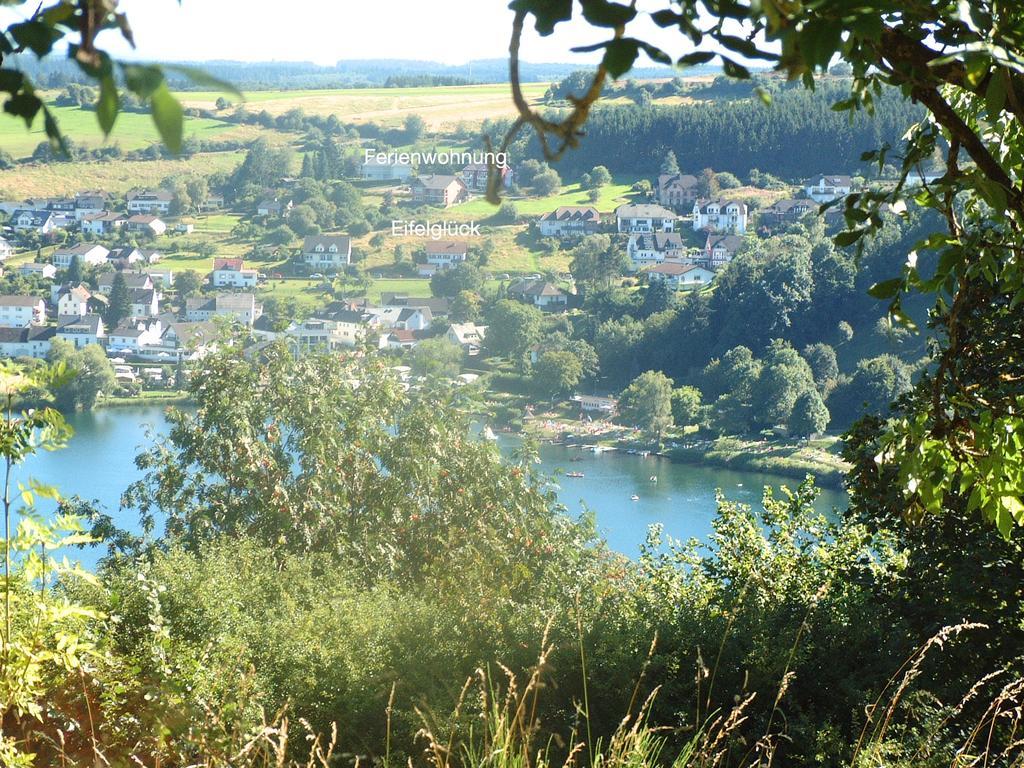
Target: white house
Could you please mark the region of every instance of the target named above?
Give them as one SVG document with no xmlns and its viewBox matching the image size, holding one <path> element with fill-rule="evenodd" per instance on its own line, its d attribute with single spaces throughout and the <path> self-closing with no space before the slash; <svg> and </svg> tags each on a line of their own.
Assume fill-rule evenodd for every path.
<svg viewBox="0 0 1024 768">
<path fill-rule="evenodd" d="M 698 200 L 693 206 L 693 231 L 706 230 L 742 234 L 746 232 L 747 225 L 748 211 L 746 204 L 741 202 L 721 199 L 713 200 Z"/>
<path fill-rule="evenodd" d="M 601 219 L 599 211 L 593 206 L 562 206 L 545 214 L 538 220 L 537 227 L 541 235 L 546 237 L 575 238 L 598 232 L 601 225 Z"/>
<path fill-rule="evenodd" d="M 348 265 L 351 259 L 351 238 L 343 235 L 319 235 L 305 238 L 302 252 L 304 261 L 310 268 L 336 271 Z"/>
<path fill-rule="evenodd" d="M 364 341 L 369 327 L 370 318 L 366 313 L 350 309 L 340 302 L 333 302 L 303 322 L 294 322 L 284 331 L 290 343 L 300 350 L 310 350 L 314 349 L 335 350 L 354 347 Z"/>
<path fill-rule="evenodd" d="M 388 329 L 397 329 L 413 331 L 421 331 L 429 328 L 433 319 L 431 309 L 424 307 L 368 307 L 364 313 L 369 316 L 369 320 L 372 325 Z"/>
<path fill-rule="evenodd" d="M 852 181 L 850 176 L 844 175 L 821 175 L 809 181 L 805 188 L 805 192 L 809 198 L 819 203 L 831 202 L 850 193 L 852 188 Z"/>
<path fill-rule="evenodd" d="M 627 245 L 627 253 L 631 260 L 633 270 L 662 263 L 666 261 L 680 261 L 686 257 L 687 249 L 679 234 L 672 232 L 656 232 L 652 233 L 635 233 L 630 235 Z"/>
<path fill-rule="evenodd" d="M 211 273 L 211 284 L 215 287 L 255 288 L 258 281 L 258 270 L 244 268 L 244 260 L 240 258 L 216 258 L 214 262 L 213 269 Z"/>
<path fill-rule="evenodd" d="M 81 348 L 90 344 L 103 344 L 107 338 L 102 318 L 97 314 L 87 314 L 83 316 L 75 315 L 58 317 L 58 324 L 55 337 L 70 342 L 77 348 Z"/>
<path fill-rule="evenodd" d="M 676 290 L 689 290 L 701 288 L 711 283 L 714 278 L 714 272 L 703 267 L 695 265 L 688 265 L 672 263 L 665 263 L 646 270 L 649 281 L 663 281 Z"/>
<path fill-rule="evenodd" d="M 433 265 L 439 269 L 448 269 L 466 261 L 469 248 L 465 242 L 449 241 L 428 241 L 424 248 L 427 263 Z"/>
<path fill-rule="evenodd" d="M 134 289 L 153 289 L 155 285 L 150 275 L 146 273 L 124 272 L 120 272 L 123 278 L 126 286 L 130 291 Z M 97 281 L 97 290 L 102 294 L 109 295 L 112 289 L 116 272 L 107 271 L 101 274 Z"/>
<path fill-rule="evenodd" d="M 106 212 L 112 197 L 106 193 L 101 191 L 88 191 L 75 194 L 74 202 L 74 213 L 76 220 L 81 221 L 90 216 Z"/>
<path fill-rule="evenodd" d="M 362 164 L 361 176 L 364 180 L 375 181 L 404 181 L 411 177 L 413 172 L 412 166 L 407 163 L 397 163 L 378 162 L 376 157 L 370 156 L 368 160 Z"/>
<path fill-rule="evenodd" d="M 209 321 L 216 317 L 229 317 L 237 320 L 245 325 L 250 326 L 262 315 L 262 305 L 256 302 L 255 294 L 250 293 L 240 293 L 236 294 L 222 294 L 212 297 L 192 297 L 186 300 L 185 319 L 191 322 Z"/>
<path fill-rule="evenodd" d="M 9 223 L 15 231 L 20 232 L 34 231 L 40 234 L 48 234 L 57 228 L 56 216 L 51 212 L 44 210 L 37 210 L 19 209 L 12 213 Z"/>
<path fill-rule="evenodd" d="M 23 328 L 32 325 L 43 325 L 46 320 L 46 309 L 44 300 L 35 296 L 13 295 L 2 295 L 0 299 L 0 327 L 15 328 Z"/>
<path fill-rule="evenodd" d="M 166 190 L 158 189 L 154 190 L 146 189 L 129 193 L 127 197 L 127 209 L 129 213 L 136 214 L 140 213 L 149 214 L 155 213 L 168 214 L 173 200 L 173 194 Z"/>
<path fill-rule="evenodd" d="M 674 212 L 660 205 L 654 204 L 625 204 L 616 208 L 617 232 L 624 233 L 670 232 L 675 230 L 677 217 Z"/>
<path fill-rule="evenodd" d="M 156 236 L 163 235 L 167 229 L 166 223 L 154 215 L 146 214 L 135 214 L 127 219 L 124 223 L 122 227 L 124 231 L 133 232 L 141 232 L 150 234 Z"/>
<path fill-rule="evenodd" d="M 100 236 L 108 234 L 121 228 L 128 218 L 121 213 L 104 211 L 96 213 L 90 213 L 84 216 L 80 220 L 81 232 Z"/>
<path fill-rule="evenodd" d="M 486 335 L 487 327 L 470 323 L 452 323 L 448 329 L 445 335 L 448 340 L 462 347 L 470 357 L 477 355 L 482 347 Z"/>
<path fill-rule="evenodd" d="M 280 216 L 288 212 L 294 206 L 290 199 L 282 201 L 277 198 L 271 198 L 260 201 L 257 205 L 256 212 L 258 216 Z"/>
<path fill-rule="evenodd" d="M 32 262 L 18 265 L 17 270 L 18 274 L 27 277 L 35 275 L 43 279 L 51 280 L 55 278 L 56 274 L 56 268 L 54 265 L 47 263 Z"/>
<path fill-rule="evenodd" d="M 89 313 L 91 300 L 94 295 L 83 285 L 64 287 L 59 290 L 57 303 L 58 315 L 69 317 L 73 315 L 81 317 Z"/>
<path fill-rule="evenodd" d="M 658 177 L 657 186 L 658 201 L 663 205 L 678 210 L 689 210 L 698 197 L 697 191 L 700 184 L 699 179 L 694 175 L 678 173 L 680 174 L 662 174 Z"/>
<path fill-rule="evenodd" d="M 133 288 L 128 290 L 130 313 L 131 317 L 141 318 L 154 317 L 159 314 L 159 294 L 152 288 Z"/>
<path fill-rule="evenodd" d="M 119 262 L 123 265 L 131 265 L 145 261 L 145 257 L 139 249 L 129 246 L 124 246 L 113 249 L 108 255 L 108 261 L 115 263 Z"/>
<path fill-rule="evenodd" d="M 542 280 L 523 280 L 510 286 L 508 290 L 509 296 L 532 304 L 543 309 L 553 309 L 564 308 L 568 302 L 568 294 L 552 283 Z"/>
<path fill-rule="evenodd" d="M 81 243 L 71 246 L 58 248 L 53 254 L 53 264 L 59 269 L 68 269 L 76 256 L 81 266 L 96 266 L 106 263 L 110 250 L 100 245 L 92 243 Z"/>
<path fill-rule="evenodd" d="M 712 270 L 716 270 L 729 263 L 737 252 L 746 242 L 744 238 L 738 235 L 730 234 L 719 234 L 709 233 L 705 242 L 704 255 L 704 262 L 706 267 Z"/>
<path fill-rule="evenodd" d="M 380 349 L 403 350 L 408 350 L 413 348 L 418 344 L 420 339 L 415 331 L 396 329 L 387 332 L 381 335 L 378 343 Z"/>
<path fill-rule="evenodd" d="M 570 399 L 574 402 L 578 403 L 582 411 L 610 414 L 614 413 L 617 409 L 618 402 L 615 398 L 591 395 L 575 395 Z"/>
<path fill-rule="evenodd" d="M 4 261 L 12 256 L 14 252 L 14 248 L 8 240 L 0 236 L 0 261 Z"/>
<path fill-rule="evenodd" d="M 50 351 L 51 341 L 55 334 L 55 329 L 51 327 L 30 326 L 23 328 L 6 328 L 0 327 L 0 356 L 9 358 L 22 357 L 45 358 Z"/>
<path fill-rule="evenodd" d="M 151 323 L 125 322 L 108 332 L 107 343 L 108 353 L 119 353 L 138 354 L 160 343 L 163 331 L 162 325 L 158 320 Z"/>
</svg>

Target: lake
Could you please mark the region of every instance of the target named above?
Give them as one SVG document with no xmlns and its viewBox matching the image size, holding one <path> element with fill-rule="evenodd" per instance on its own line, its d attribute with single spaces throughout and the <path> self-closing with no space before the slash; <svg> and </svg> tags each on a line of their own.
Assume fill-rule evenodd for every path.
<svg viewBox="0 0 1024 768">
<path fill-rule="evenodd" d="M 651 524 L 662 523 L 666 534 L 679 539 L 707 537 L 715 512 L 715 493 L 718 488 L 731 500 L 759 504 L 764 486 L 797 485 L 795 480 L 769 475 L 678 463 L 657 457 L 643 457 L 614 451 L 598 454 L 544 444 L 540 448 L 541 468 L 557 485 L 559 499 L 574 516 L 587 508 L 594 513 L 599 530 L 613 549 L 634 557 Z M 65 450 L 35 455 L 15 474 L 22 482 L 28 477 L 57 486 L 65 497 L 77 494 L 85 500 L 96 500 L 122 528 L 138 532 L 137 516 L 133 510 L 119 510 L 119 498 L 128 485 L 142 476 L 133 463 L 136 453 L 151 442 L 151 434 L 165 434 L 168 428 L 162 406 L 102 408 L 92 412 L 76 413 L 67 419 L 76 432 Z M 822 510 L 845 507 L 846 495 L 841 491 L 824 488 L 817 502 Z M 93 566 L 100 552 L 85 552 L 75 555 L 86 565 Z M 500 437 L 502 451 L 511 451 L 517 443 L 514 438 Z M 583 478 L 567 478 L 561 472 L 580 472 Z"/>
</svg>

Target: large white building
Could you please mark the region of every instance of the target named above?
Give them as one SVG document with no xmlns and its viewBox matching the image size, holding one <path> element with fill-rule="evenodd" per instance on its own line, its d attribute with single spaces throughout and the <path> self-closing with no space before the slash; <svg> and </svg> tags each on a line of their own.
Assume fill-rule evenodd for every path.
<svg viewBox="0 0 1024 768">
<path fill-rule="evenodd" d="M 850 176 L 844 175 L 820 175 L 809 182 L 805 188 L 806 195 L 817 203 L 827 203 L 849 194 L 852 189 L 852 181 Z"/>
<path fill-rule="evenodd" d="M 747 228 L 748 210 L 746 204 L 741 202 L 719 199 L 713 200 L 698 200 L 693 206 L 693 227 L 694 231 L 706 230 L 720 232 L 730 232 L 736 234 L 744 234 Z"/>
<path fill-rule="evenodd" d="M 214 287 L 255 288 L 258 281 L 258 272 L 253 269 L 246 269 L 242 258 L 216 258 L 214 262 L 213 269 L 211 273 L 211 282 Z"/>
<path fill-rule="evenodd" d="M 81 266 L 89 265 L 94 266 L 105 264 L 110 251 L 103 246 L 93 243 L 81 243 L 71 246 L 58 248 L 53 254 L 53 265 L 59 269 L 68 269 L 76 256 Z"/>
<path fill-rule="evenodd" d="M 654 204 L 623 204 L 616 209 L 617 231 L 621 233 L 671 232 L 675 230 L 677 215 L 672 211 L 660 205 Z"/>
<path fill-rule="evenodd" d="M 40 297 L 19 295 L 5 295 L 0 297 L 0 327 L 17 328 L 23 328 L 33 325 L 40 325 L 45 323 L 46 319 L 45 302 Z"/>
<path fill-rule="evenodd" d="M 337 271 L 350 264 L 351 256 L 351 238 L 343 235 L 319 235 L 305 238 L 302 251 L 303 260 L 308 267 L 319 270 Z"/>
</svg>

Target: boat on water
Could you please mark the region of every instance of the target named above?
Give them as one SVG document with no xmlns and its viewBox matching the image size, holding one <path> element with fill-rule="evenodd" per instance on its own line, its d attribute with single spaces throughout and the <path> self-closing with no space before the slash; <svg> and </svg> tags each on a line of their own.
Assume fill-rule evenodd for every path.
<svg viewBox="0 0 1024 768">
<path fill-rule="evenodd" d="M 565 474 L 566 477 L 571 478 L 584 478 L 585 476 L 583 472 L 577 471 L 573 471 Z"/>
<path fill-rule="evenodd" d="M 652 475 L 649 479 L 649 481 L 653 483 L 657 483 L 658 482 L 658 478 L 656 475 Z"/>
<path fill-rule="evenodd" d="M 639 496 L 635 494 L 634 493 L 631 497 L 631 500 L 634 501 L 639 501 Z"/>
<path fill-rule="evenodd" d="M 482 432 L 482 435 L 485 440 L 492 441 L 496 441 L 498 438 L 494 431 L 488 426 L 485 426 Z"/>
</svg>

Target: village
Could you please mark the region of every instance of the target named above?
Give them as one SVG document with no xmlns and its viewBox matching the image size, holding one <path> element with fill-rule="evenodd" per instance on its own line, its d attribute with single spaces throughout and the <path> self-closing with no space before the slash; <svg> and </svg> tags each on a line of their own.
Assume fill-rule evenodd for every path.
<svg viewBox="0 0 1024 768">
<path fill-rule="evenodd" d="M 210 272 L 181 282 L 181 271 L 162 265 L 161 241 L 194 232 L 194 217 L 174 215 L 174 194 L 165 188 L 135 189 L 123 197 L 100 190 L 83 190 L 73 196 L 0 202 L 0 211 L 7 216 L 0 243 L 4 274 L 20 276 L 28 289 L 0 297 L 0 356 L 46 359 L 54 339 L 71 343 L 76 349 L 98 344 L 116 366 L 118 382 L 171 387 L 166 366 L 181 366 L 205 355 L 218 341 L 223 323 L 247 328 L 254 344 L 283 338 L 295 351 L 370 348 L 403 353 L 429 338 L 442 337 L 462 349 L 466 359 L 478 357 L 486 348 L 487 325 L 452 315 L 453 295 L 431 295 L 430 278 L 471 264 L 474 239 L 420 239 L 415 258 L 415 277 L 423 282 L 422 291 L 382 291 L 377 302 L 365 296 L 334 298 L 325 291 L 324 300 L 301 316 L 284 321 L 263 312 L 262 289 L 295 280 L 331 281 L 355 270 L 351 233 L 307 235 L 289 260 L 272 268 L 235 256 L 212 255 Z M 558 206 L 527 222 L 537 237 L 554 239 L 567 249 L 591 235 L 607 234 L 628 257 L 627 280 L 637 286 L 661 281 L 672 291 L 710 290 L 717 274 L 752 239 L 790 224 L 849 193 L 854 185 L 849 175 L 817 176 L 752 216 L 746 203 L 730 197 L 701 198 L 702 178 L 687 173 L 664 173 L 608 215 L 593 205 Z M 368 152 L 359 180 L 418 207 L 427 206 L 442 215 L 487 192 L 489 173 L 498 173 L 504 190 L 514 190 L 512 167 L 473 163 L 452 174 L 418 174 L 410 164 L 382 161 Z M 549 313 L 580 311 L 573 274 L 562 272 L 486 275 L 491 290 Z M 235 211 L 267 223 L 287 215 L 294 205 L 288 191 L 295 179 L 282 179 L 251 211 Z M 212 189 L 197 207 L 199 216 L 232 209 L 232 202 Z M 614 406 L 614 399 L 600 398 L 594 408 L 604 411 Z M 836 220 L 841 210 L 829 207 L 826 220 Z M 589 394 L 580 400 L 589 409 Z"/>
</svg>

